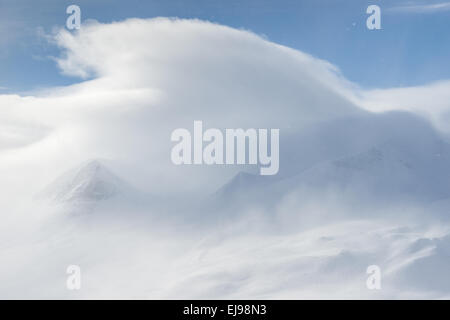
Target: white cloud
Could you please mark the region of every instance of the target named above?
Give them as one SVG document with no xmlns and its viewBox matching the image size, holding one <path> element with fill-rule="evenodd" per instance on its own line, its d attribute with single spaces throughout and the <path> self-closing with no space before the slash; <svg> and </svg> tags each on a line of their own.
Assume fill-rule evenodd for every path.
<svg viewBox="0 0 450 320">
<path fill-rule="evenodd" d="M 441 12 L 450 10 L 450 2 L 442 2 L 444 3 L 424 4 L 412 4 L 392 7 L 390 10 L 391 12 L 408 13 L 430 13 Z"/>
<path fill-rule="evenodd" d="M 400 110 L 409 111 L 418 114 L 427 118 L 439 129 L 445 132 L 450 132 L 450 81 L 441 81 L 430 84 L 419 86 L 399 88 L 369 90 L 360 92 L 359 105 L 373 112 L 382 112 L 396 110 Z"/>
<path fill-rule="evenodd" d="M 0 187 L 15 195 L 26 185 L 30 192 L 36 191 L 62 172 L 88 159 L 95 158 L 113 159 L 132 183 L 153 193 L 213 191 L 242 167 L 218 167 L 174 166 L 170 160 L 170 133 L 176 128 L 192 126 L 194 120 L 202 120 L 206 127 L 227 128 L 280 128 L 282 137 L 286 137 L 314 124 L 361 113 L 363 107 L 369 111 L 408 110 L 428 117 L 441 129 L 445 130 L 449 112 L 449 82 L 441 82 L 421 87 L 363 91 L 342 77 L 335 66 L 306 54 L 268 41 L 252 33 L 201 21 L 157 18 L 148 20 L 132 19 L 111 24 L 90 23 L 74 34 L 62 29 L 54 37 L 63 52 L 57 61 L 65 74 L 92 78 L 72 86 L 46 89 L 33 96 L 1 95 L 0 172 L 3 178 Z M 22 180 L 15 179 L 14 171 L 21 172 Z M 310 147 L 310 151 L 316 152 L 318 148 Z M 285 162 L 280 168 L 291 165 Z"/>
<path fill-rule="evenodd" d="M 55 36 L 56 43 L 61 47 L 62 53 L 57 62 L 65 74 L 91 79 L 69 87 L 47 89 L 33 96 L 1 95 L 1 119 L 8 119 L 10 131 L 2 134 L 22 134 L 20 129 L 23 125 L 46 129 L 34 139 L 24 134 L 16 148 L 3 149 L 0 164 L 2 174 L 16 170 L 23 170 L 23 179 L 30 179 L 30 188 L 48 183 L 50 178 L 86 159 L 99 157 L 114 159 L 130 169 L 127 173 L 137 185 L 154 192 L 175 191 L 211 190 L 217 187 L 238 168 L 221 168 L 175 167 L 170 160 L 170 133 L 176 128 L 192 126 L 194 120 L 202 120 L 207 127 L 226 128 L 281 128 L 285 133 L 324 120 L 360 112 L 345 96 L 351 85 L 339 75 L 337 68 L 325 61 L 320 60 L 298 51 L 272 43 L 252 33 L 201 21 L 157 18 L 149 20 L 132 19 L 111 24 L 91 23 L 74 34 L 61 29 Z"/>
<path fill-rule="evenodd" d="M 378 216 L 369 206 L 363 210 L 341 208 L 342 197 L 336 196 L 303 199 L 295 192 L 284 199 L 269 218 L 259 211 L 229 213 L 239 217 L 238 222 L 214 215 L 190 218 L 187 208 L 176 216 L 169 216 L 143 208 L 147 215 L 117 215 L 108 205 L 92 215 L 74 217 L 52 212 L 43 214 L 34 203 L 30 205 L 31 196 L 69 168 L 91 158 L 112 158 L 115 172 L 143 190 L 164 193 L 201 191 L 201 196 L 213 191 L 240 168 L 175 167 L 170 160 L 170 134 L 173 129 L 191 126 L 194 120 L 202 120 L 206 126 L 221 128 L 280 128 L 284 137 L 312 128 L 304 142 L 287 147 L 301 156 L 280 161 L 283 166 L 295 166 L 300 159 L 307 158 L 322 162 L 325 149 L 335 156 L 377 141 L 400 130 L 413 141 L 429 128 L 416 131 L 409 120 L 397 125 L 393 116 L 381 128 L 361 106 L 371 111 L 408 110 L 426 115 L 441 125 L 448 108 L 448 81 L 415 88 L 362 91 L 341 77 L 336 67 L 301 52 L 272 43 L 252 33 L 194 20 L 152 19 L 148 20 L 132 19 L 111 24 L 89 24 L 74 34 L 61 30 L 55 38 L 63 53 L 57 62 L 65 74 L 90 79 L 68 87 L 47 89 L 32 96 L 0 95 L 0 207 L 2 239 L 6 239 L 0 257 L 0 281 L 5 289 L 0 295 L 8 297 L 108 298 L 115 297 L 199 297 L 235 298 L 348 297 L 379 297 L 365 289 L 366 265 L 381 262 L 388 283 L 398 280 L 397 273 L 406 268 L 410 275 L 399 286 L 383 289 L 383 297 L 441 297 L 449 292 L 438 280 L 437 291 L 430 292 L 426 284 L 415 281 L 438 266 L 443 273 L 435 273 L 434 282 L 448 270 L 442 251 L 432 251 L 448 245 L 448 229 L 430 233 L 427 229 L 390 228 L 398 211 L 383 210 L 390 219 L 385 226 L 378 222 L 336 224 L 310 230 L 300 229 L 328 221 L 335 222 L 350 213 Z M 87 280 L 79 294 L 65 290 L 62 271 L 72 263 L 80 263 Z M 413 293 L 401 289 L 412 284 L 419 288 Z M 352 115 L 350 122 L 333 121 Z"/>
</svg>

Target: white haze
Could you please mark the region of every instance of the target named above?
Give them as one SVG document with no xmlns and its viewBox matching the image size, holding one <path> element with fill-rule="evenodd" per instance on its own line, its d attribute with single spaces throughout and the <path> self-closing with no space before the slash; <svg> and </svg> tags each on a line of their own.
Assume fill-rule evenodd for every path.
<svg viewBox="0 0 450 320">
<path fill-rule="evenodd" d="M 446 194 L 450 159 L 445 136 L 450 108 L 446 81 L 421 87 L 365 91 L 343 78 L 335 66 L 301 52 L 268 41 L 249 32 L 200 21 L 157 18 L 149 20 L 132 19 L 110 24 L 90 23 L 74 34 L 61 29 L 52 39 L 62 52 L 56 61 L 64 74 L 82 78 L 80 84 L 43 90 L 31 96 L 0 95 L 0 245 L 0 298 L 411 298 L 449 298 L 450 233 L 447 215 L 450 193 Z M 174 166 L 170 159 L 170 133 L 178 127 L 192 130 L 193 120 L 202 120 L 206 128 L 280 128 L 280 173 L 273 181 L 253 181 L 252 176 L 236 175 L 239 171 L 256 172 L 258 168 L 237 166 Z M 79 166 L 87 180 L 103 179 L 115 187 L 112 198 L 85 201 L 79 195 L 73 178 L 62 173 Z M 82 270 L 82 290 L 69 292 L 65 286 L 67 265 L 78 264 Z M 382 291 L 366 289 L 366 267 L 375 263 L 382 268 Z M 100 162 L 102 177 L 88 175 Z M 56 204 L 52 198 L 77 199 Z M 388 109 L 412 112 L 387 113 Z M 415 188 L 417 181 L 423 181 L 423 188 Z"/>
</svg>

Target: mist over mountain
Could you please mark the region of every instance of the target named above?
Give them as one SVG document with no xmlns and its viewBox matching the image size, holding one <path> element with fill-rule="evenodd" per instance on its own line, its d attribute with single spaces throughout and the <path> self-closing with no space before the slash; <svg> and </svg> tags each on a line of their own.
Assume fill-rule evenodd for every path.
<svg viewBox="0 0 450 320">
<path fill-rule="evenodd" d="M 0 260 L 0 297 L 51 298 L 349 298 L 449 298 L 450 288 L 447 280 L 450 226 L 447 219 L 450 206 L 450 146 L 441 126 L 419 112 L 395 111 L 376 113 L 368 110 L 378 101 L 363 101 L 368 95 L 343 77 L 337 67 L 302 52 L 270 42 L 250 32 L 201 21 L 157 18 L 153 19 L 131 19 L 110 24 L 92 23 L 73 33 L 61 30 L 52 36 L 62 53 L 56 60 L 63 74 L 81 77 L 79 84 L 42 91 L 30 96 L 0 95 L 0 115 L 9 126 L 0 133 L 0 212 L 2 216 Z M 191 127 L 194 120 L 201 120 L 206 128 L 280 128 L 280 170 L 275 176 L 260 176 L 256 165 L 174 165 L 170 159 L 172 130 Z M 74 263 L 83 269 L 83 289 L 76 293 L 65 288 L 65 269 Z M 367 266 L 379 265 L 383 273 L 383 290 L 371 291 L 366 288 Z"/>
<path fill-rule="evenodd" d="M 108 169 L 98 160 L 90 160 L 79 167 L 71 170 L 58 179 L 46 188 L 44 192 L 45 196 L 56 202 L 95 202 L 105 200 L 131 191 L 132 188 L 124 181 L 118 177 Z"/>
<path fill-rule="evenodd" d="M 281 166 L 284 169 L 277 178 L 258 177 L 252 174 L 240 173 L 218 191 L 225 206 L 237 202 L 243 206 L 266 203 L 273 206 L 290 193 L 300 189 L 304 198 L 327 192 L 332 192 L 347 199 L 374 207 L 397 204 L 424 205 L 450 197 L 450 146 L 445 138 L 426 121 L 406 113 L 387 113 L 385 114 L 343 119 L 324 125 L 315 130 L 312 142 L 303 140 L 307 134 L 283 144 L 281 151 L 283 162 Z M 314 148 L 314 156 L 307 152 Z"/>
</svg>

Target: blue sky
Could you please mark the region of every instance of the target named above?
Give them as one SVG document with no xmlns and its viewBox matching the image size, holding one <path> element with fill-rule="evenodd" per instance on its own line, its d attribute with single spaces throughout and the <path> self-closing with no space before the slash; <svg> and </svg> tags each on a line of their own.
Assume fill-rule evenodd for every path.
<svg viewBox="0 0 450 320">
<path fill-rule="evenodd" d="M 436 1 L 326 0 L 284 0 L 280 1 L 254 0 L 191 0 L 153 1 L 131 0 L 127 1 L 97 0 L 60 1 L 56 0 L 29 1 L 17 0 L 0 0 L 0 93 L 23 92 L 51 86 L 67 85 L 81 80 L 61 75 L 50 56 L 58 56 L 58 50 L 39 36 L 39 32 L 51 33 L 52 28 L 64 26 L 67 16 L 66 9 L 71 3 L 81 6 L 82 20 L 93 19 L 102 22 L 118 21 L 131 17 L 148 18 L 160 16 L 202 19 L 238 28 L 248 29 L 275 42 L 295 48 L 331 62 L 339 67 L 346 78 L 366 88 L 383 88 L 419 85 L 450 78 L 450 2 L 444 0 Z M 366 25 L 366 7 L 372 3 L 381 7 L 382 30 L 367 30 Z"/>
</svg>

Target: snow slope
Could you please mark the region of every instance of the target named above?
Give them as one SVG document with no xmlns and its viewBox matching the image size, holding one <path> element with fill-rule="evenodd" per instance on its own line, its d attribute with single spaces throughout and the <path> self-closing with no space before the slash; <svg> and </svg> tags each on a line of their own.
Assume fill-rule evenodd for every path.
<svg viewBox="0 0 450 320">
<path fill-rule="evenodd" d="M 424 205 L 450 197 L 450 145 L 427 122 L 406 114 L 375 116 L 367 123 L 371 125 L 369 135 L 358 136 L 360 127 L 350 125 L 356 120 L 353 118 L 340 123 L 338 127 L 345 127 L 344 132 L 329 132 L 329 125 L 319 135 L 323 137 L 322 143 L 316 144 L 316 149 L 323 150 L 318 161 L 306 168 L 306 163 L 299 165 L 298 157 L 282 158 L 282 166 L 289 168 L 291 172 L 285 172 L 279 177 L 262 177 L 247 173 L 240 173 L 220 189 L 214 196 L 219 202 L 244 206 L 257 204 L 270 206 L 276 203 L 295 190 L 302 190 L 305 197 L 322 193 L 331 192 L 349 199 L 364 201 L 375 206 L 404 203 Z M 307 150 L 304 144 L 284 146 L 286 148 L 297 149 L 301 158 L 301 149 Z M 334 139 L 337 144 L 327 149 L 330 139 Z M 400 127 L 397 122 L 389 122 L 392 117 L 403 122 Z M 342 151 L 336 151 L 335 146 L 339 149 L 350 152 L 342 156 Z M 334 131 L 337 126 L 331 125 Z"/>
</svg>

